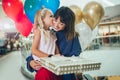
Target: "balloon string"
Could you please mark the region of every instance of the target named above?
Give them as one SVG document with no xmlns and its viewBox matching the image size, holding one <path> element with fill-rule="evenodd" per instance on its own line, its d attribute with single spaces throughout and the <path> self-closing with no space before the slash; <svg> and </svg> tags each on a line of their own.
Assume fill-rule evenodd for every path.
<svg viewBox="0 0 120 80">
<path fill-rule="evenodd" d="M 42 9 L 46 8 L 44 7 L 46 6 L 42 5 Z"/>
<path fill-rule="evenodd" d="M 18 31 L 14 37 L 14 40 L 17 36 L 18 35 L 19 35 Z"/>
</svg>

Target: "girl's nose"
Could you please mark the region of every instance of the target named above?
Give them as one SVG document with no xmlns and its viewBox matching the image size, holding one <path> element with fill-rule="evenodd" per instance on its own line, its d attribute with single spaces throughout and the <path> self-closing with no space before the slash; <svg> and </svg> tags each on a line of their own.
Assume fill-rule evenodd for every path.
<svg viewBox="0 0 120 80">
<path fill-rule="evenodd" d="M 53 21 L 53 26 L 56 27 L 58 26 L 58 23 L 55 21 Z"/>
</svg>

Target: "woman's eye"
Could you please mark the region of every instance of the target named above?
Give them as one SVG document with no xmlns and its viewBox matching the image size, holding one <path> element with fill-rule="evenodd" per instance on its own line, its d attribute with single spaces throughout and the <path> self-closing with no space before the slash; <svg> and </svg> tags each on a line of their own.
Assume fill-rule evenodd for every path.
<svg viewBox="0 0 120 80">
<path fill-rule="evenodd" d="M 59 23 L 62 25 L 64 25 L 64 23 Z"/>
<path fill-rule="evenodd" d="M 64 26 L 66 24 L 62 23 L 60 25 Z"/>
</svg>

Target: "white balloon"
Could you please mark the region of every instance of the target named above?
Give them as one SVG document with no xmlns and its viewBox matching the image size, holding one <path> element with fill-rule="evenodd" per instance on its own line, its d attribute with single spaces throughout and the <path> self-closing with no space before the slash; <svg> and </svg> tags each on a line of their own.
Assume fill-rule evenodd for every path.
<svg viewBox="0 0 120 80">
<path fill-rule="evenodd" d="M 0 30 L 4 31 L 5 32 L 17 32 L 17 30 L 15 26 L 15 22 L 11 19 L 7 17 L 0 19 Z"/>
<path fill-rule="evenodd" d="M 76 30 L 79 34 L 79 41 L 83 52 L 85 50 L 92 41 L 94 39 L 95 39 L 96 36 L 98 31 L 98 27 L 97 27 L 92 31 L 88 25 L 85 23 L 83 22 L 76 25 Z"/>
<path fill-rule="evenodd" d="M 6 37 L 6 33 L 4 31 L 0 30 L 0 39 L 5 39 Z"/>
</svg>

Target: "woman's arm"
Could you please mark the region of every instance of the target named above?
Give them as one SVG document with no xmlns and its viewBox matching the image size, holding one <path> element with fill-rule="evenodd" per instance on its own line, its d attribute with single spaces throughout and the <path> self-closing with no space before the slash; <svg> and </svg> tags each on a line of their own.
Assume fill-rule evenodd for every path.
<svg viewBox="0 0 120 80">
<path fill-rule="evenodd" d="M 72 46 L 70 54 L 74 55 L 75 56 L 79 56 L 82 51 L 81 46 L 77 35 L 72 41 Z"/>
<path fill-rule="evenodd" d="M 31 72 L 35 71 L 34 70 L 31 66 L 30 63 L 33 59 L 32 55 L 31 55 L 26 58 L 27 64 L 27 69 Z"/>
<path fill-rule="evenodd" d="M 78 37 L 76 37 L 68 41 L 65 41 L 65 40 L 60 43 L 62 44 L 59 44 L 59 49 L 62 55 L 66 56 L 67 57 L 75 56 L 79 56 L 81 52 L 81 47 L 79 42 Z"/>
</svg>

